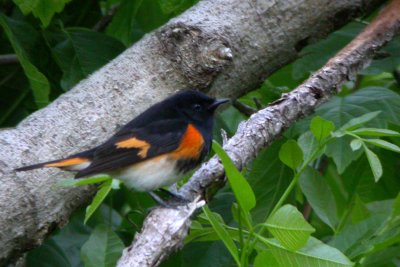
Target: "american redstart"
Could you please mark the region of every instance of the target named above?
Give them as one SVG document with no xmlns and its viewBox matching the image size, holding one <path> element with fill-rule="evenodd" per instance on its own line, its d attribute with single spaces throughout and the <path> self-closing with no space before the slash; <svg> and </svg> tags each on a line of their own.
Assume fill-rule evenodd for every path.
<svg viewBox="0 0 400 267">
<path fill-rule="evenodd" d="M 19 168 L 15 171 L 25 171 L 45 167 L 55 167 L 71 171 L 77 171 L 75 178 L 81 178 L 101 174 L 107 174 L 124 182 L 127 187 L 139 191 L 149 192 L 159 202 L 163 203 L 159 197 L 151 192 L 162 187 L 171 185 L 176 182 L 187 172 L 199 165 L 209 152 L 211 147 L 214 112 L 218 106 L 228 101 L 228 99 L 215 99 L 197 91 L 190 90 L 178 93 L 152 106 L 124 126 L 114 135 L 104 143 L 92 149 L 60 159 Z"/>
</svg>

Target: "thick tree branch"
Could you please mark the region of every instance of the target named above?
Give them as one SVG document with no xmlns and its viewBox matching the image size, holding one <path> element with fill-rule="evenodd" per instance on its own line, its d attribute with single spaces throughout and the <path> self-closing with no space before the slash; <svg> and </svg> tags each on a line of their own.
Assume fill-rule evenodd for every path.
<svg viewBox="0 0 400 267">
<path fill-rule="evenodd" d="M 209 93 L 213 95 L 238 96 L 255 87 L 268 75 L 297 57 L 297 50 L 308 42 L 323 36 L 346 23 L 356 16 L 367 13 L 380 4 L 382 0 L 366 0 L 362 1 L 344 0 L 339 1 L 321 0 L 254 1 L 232 0 L 204 0 L 160 29 L 146 36 L 115 59 L 45 108 L 33 114 L 21 123 L 17 128 L 0 132 L 0 244 L 0 265 L 4 265 L 40 243 L 55 228 L 66 223 L 72 211 L 89 201 L 94 191 L 90 188 L 55 188 L 54 183 L 59 179 L 70 177 L 70 173 L 53 170 L 40 170 L 23 173 L 14 173 L 12 168 L 60 157 L 98 145 L 111 135 L 118 125 L 125 123 L 153 103 L 160 100 L 178 89 L 190 86 L 202 89 L 211 88 Z M 203 184 L 195 179 L 192 183 Z"/>
<path fill-rule="evenodd" d="M 298 119 L 313 112 L 318 105 L 328 100 L 333 94 L 337 93 L 344 82 L 356 76 L 357 72 L 367 66 L 378 49 L 392 39 L 394 35 L 400 32 L 400 0 L 395 0 L 381 12 L 379 16 L 357 37 L 334 57 L 322 68 L 296 89 L 264 109 L 251 116 L 249 120 L 241 124 L 236 134 L 223 146 L 239 169 L 255 157 L 260 150 L 266 147 Z M 172 252 L 180 248 L 190 225 L 190 216 L 194 210 L 189 208 L 196 204 L 196 200 L 188 207 L 182 207 L 178 210 L 159 208 L 153 211 L 146 219 L 141 233 L 137 234 L 132 245 L 125 250 L 118 264 L 119 267 L 148 266 L 156 266 Z M 185 198 L 201 197 L 209 185 L 214 182 L 224 178 L 223 167 L 217 157 L 213 157 L 210 161 L 206 163 L 195 173 L 191 179 L 180 191 Z"/>
</svg>

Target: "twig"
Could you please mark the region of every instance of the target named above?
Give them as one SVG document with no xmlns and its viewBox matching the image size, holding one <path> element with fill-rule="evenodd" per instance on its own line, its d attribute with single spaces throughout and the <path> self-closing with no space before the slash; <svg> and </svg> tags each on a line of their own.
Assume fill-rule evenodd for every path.
<svg viewBox="0 0 400 267">
<path fill-rule="evenodd" d="M 253 114 L 257 112 L 257 110 L 245 104 L 238 101 L 239 100 L 234 100 L 232 104 L 237 110 L 247 116 L 251 116 Z"/>
<path fill-rule="evenodd" d="M 17 55 L 13 54 L 3 54 L 5 55 L 0 55 L 0 65 L 11 64 L 15 64 L 19 63 L 19 59 L 18 59 Z"/>
<path fill-rule="evenodd" d="M 261 149 L 267 147 L 298 119 L 313 112 L 316 107 L 329 99 L 332 95 L 336 94 L 343 83 L 355 76 L 357 72 L 368 65 L 376 51 L 393 38 L 400 30 L 400 0 L 395 0 L 383 10 L 377 18 L 371 23 L 348 45 L 343 49 L 322 68 L 296 89 L 264 109 L 252 115 L 249 120 L 241 124 L 237 132 L 227 143 L 224 148 L 239 169 L 253 159 Z M 172 252 L 180 248 L 185 237 L 190 223 L 190 217 L 194 211 L 184 206 L 177 209 L 158 208 L 152 211 L 145 220 L 141 233 L 137 234 L 131 246 L 124 250 L 122 257 L 118 263 L 118 267 L 133 266 L 156 266 L 161 262 Z M 185 198 L 190 199 L 201 196 L 212 182 L 221 179 L 224 174 L 224 169 L 216 156 L 204 164 L 182 188 L 180 192 Z"/>
<path fill-rule="evenodd" d="M 93 28 L 94 31 L 100 32 L 104 30 L 111 22 L 118 9 L 119 5 L 114 5 L 108 10 L 107 14 L 100 19 Z"/>
</svg>

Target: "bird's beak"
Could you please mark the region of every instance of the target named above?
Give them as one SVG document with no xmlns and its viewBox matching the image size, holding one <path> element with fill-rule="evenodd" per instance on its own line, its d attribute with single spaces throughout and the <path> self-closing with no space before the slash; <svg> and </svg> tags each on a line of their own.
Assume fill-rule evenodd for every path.
<svg viewBox="0 0 400 267">
<path fill-rule="evenodd" d="M 208 110 L 214 110 L 220 105 L 230 101 L 230 99 L 216 99 L 209 107 L 208 105 Z"/>
</svg>

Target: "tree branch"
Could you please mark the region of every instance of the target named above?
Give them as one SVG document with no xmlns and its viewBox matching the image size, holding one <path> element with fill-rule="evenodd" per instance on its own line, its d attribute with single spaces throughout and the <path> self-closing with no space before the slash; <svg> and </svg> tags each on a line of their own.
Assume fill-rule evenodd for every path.
<svg viewBox="0 0 400 267">
<path fill-rule="evenodd" d="M 202 1 L 161 28 L 146 36 L 111 62 L 96 72 L 45 108 L 31 115 L 14 129 L 0 131 L 0 258 L 0 266 L 16 259 L 24 252 L 39 245 L 52 230 L 66 223 L 70 215 L 76 208 L 85 204 L 91 199 L 94 189 L 87 187 L 57 189 L 54 185 L 59 179 L 70 177 L 71 173 L 54 170 L 39 170 L 22 173 L 12 172 L 15 167 L 65 156 L 100 144 L 115 132 L 116 126 L 127 122 L 150 105 L 179 89 L 190 86 L 204 90 L 211 88 L 208 93 L 215 96 L 239 96 L 259 85 L 266 77 L 282 66 L 297 58 L 297 49 L 306 43 L 321 37 L 343 25 L 356 16 L 367 13 L 380 4 L 383 0 L 366 0 L 362 1 L 344 0 L 339 1 L 321 0 L 254 1 L 232 0 Z M 194 179 L 191 183 L 205 184 Z"/>
<path fill-rule="evenodd" d="M 322 68 L 296 89 L 264 109 L 251 116 L 249 120 L 241 124 L 237 132 L 227 143 L 224 148 L 239 169 L 255 157 L 260 150 L 266 147 L 298 119 L 313 112 L 315 108 L 340 90 L 341 85 L 348 80 L 356 76 L 357 72 L 367 66 L 376 52 L 380 48 L 393 38 L 395 34 L 400 33 L 400 0 L 395 0 L 381 12 L 379 16 L 361 33 Z M 119 267 L 148 266 L 156 266 L 172 252 L 180 248 L 190 225 L 190 217 L 195 210 L 183 206 L 178 210 L 160 208 L 153 210 L 145 220 L 141 233 L 137 234 L 132 245 L 125 250 L 118 264 Z M 213 157 L 210 161 L 204 164 L 183 187 L 179 192 L 186 198 L 191 199 L 202 196 L 211 183 L 223 179 L 224 175 L 223 167 L 217 157 Z M 195 200 L 189 207 L 195 205 Z"/>
</svg>

